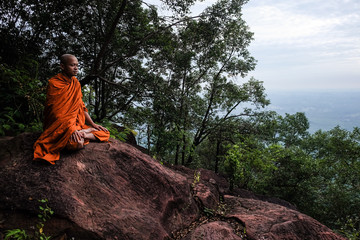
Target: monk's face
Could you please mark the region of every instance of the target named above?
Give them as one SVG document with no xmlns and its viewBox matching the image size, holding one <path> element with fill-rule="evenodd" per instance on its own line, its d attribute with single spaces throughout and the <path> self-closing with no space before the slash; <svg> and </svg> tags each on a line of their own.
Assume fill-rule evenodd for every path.
<svg viewBox="0 0 360 240">
<path fill-rule="evenodd" d="M 71 56 L 67 58 L 65 63 L 61 63 L 60 66 L 64 74 L 66 74 L 70 79 L 72 76 L 76 76 L 78 72 L 78 61 L 76 57 Z"/>
</svg>

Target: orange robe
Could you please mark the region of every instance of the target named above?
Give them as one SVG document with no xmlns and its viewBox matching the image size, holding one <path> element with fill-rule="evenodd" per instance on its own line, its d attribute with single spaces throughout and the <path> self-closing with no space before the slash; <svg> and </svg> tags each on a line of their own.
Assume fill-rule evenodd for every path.
<svg viewBox="0 0 360 240">
<path fill-rule="evenodd" d="M 34 160 L 43 159 L 53 164 L 60 159 L 60 151 L 68 146 L 72 147 L 73 143 L 69 141 L 70 137 L 74 131 L 89 128 L 89 126 L 85 125 L 85 111 L 88 112 L 82 99 L 81 85 L 80 84 L 76 77 L 69 78 L 63 74 L 59 73 L 48 81 L 47 95 L 44 112 L 44 131 L 34 145 Z M 111 133 L 102 131 L 93 131 L 94 136 L 101 141 L 107 141 Z"/>
</svg>

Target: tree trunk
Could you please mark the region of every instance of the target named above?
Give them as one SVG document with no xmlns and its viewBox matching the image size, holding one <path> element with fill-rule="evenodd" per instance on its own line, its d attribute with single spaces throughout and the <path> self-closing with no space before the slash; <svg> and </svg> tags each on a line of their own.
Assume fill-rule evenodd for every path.
<svg viewBox="0 0 360 240">
<path fill-rule="evenodd" d="M 185 165 L 185 159 L 186 153 L 185 155 L 186 151 L 186 140 L 185 133 L 183 133 L 183 137 L 182 142 L 183 140 L 182 155 L 182 165 Z"/>
<path fill-rule="evenodd" d="M 220 152 L 221 140 L 217 140 L 216 154 L 215 163 L 215 173 L 218 173 L 218 169 L 219 159 Z"/>
<path fill-rule="evenodd" d="M 175 161 L 175 165 L 178 165 L 178 161 L 180 148 L 180 146 L 179 142 L 176 146 Z"/>
</svg>

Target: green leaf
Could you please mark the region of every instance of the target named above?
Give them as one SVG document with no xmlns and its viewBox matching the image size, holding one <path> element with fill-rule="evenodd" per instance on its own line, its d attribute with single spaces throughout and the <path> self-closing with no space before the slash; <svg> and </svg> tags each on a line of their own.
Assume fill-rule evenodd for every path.
<svg viewBox="0 0 360 240">
<path fill-rule="evenodd" d="M 11 126 L 7 124 L 3 124 L 2 127 L 7 130 L 10 130 L 11 128 Z"/>
</svg>

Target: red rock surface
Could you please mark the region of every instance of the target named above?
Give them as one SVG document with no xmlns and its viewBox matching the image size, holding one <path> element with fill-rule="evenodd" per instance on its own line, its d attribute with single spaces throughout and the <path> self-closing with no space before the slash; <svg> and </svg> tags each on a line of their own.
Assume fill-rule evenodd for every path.
<svg viewBox="0 0 360 240">
<path fill-rule="evenodd" d="M 230 208 L 226 216 L 236 218 L 245 224 L 246 231 L 249 239 L 267 239 L 271 240 L 282 239 L 296 240 L 313 239 L 330 239 L 344 239 L 332 232 L 331 230 L 314 219 L 306 215 L 299 212 L 280 205 L 262 201 L 261 200 L 244 198 L 225 195 L 224 198 L 226 203 Z"/>
<path fill-rule="evenodd" d="M 206 240 L 217 239 L 235 240 L 239 240 L 244 239 L 234 233 L 232 226 L 228 223 L 220 221 L 216 221 L 212 222 L 206 223 L 198 227 L 191 233 L 189 237 L 184 239 L 197 239 Z"/>
<path fill-rule="evenodd" d="M 200 169 L 201 181 L 194 181 L 194 171 L 183 167 L 167 167 L 128 144 L 113 140 L 107 143 L 90 143 L 85 149 L 72 153 L 63 153 L 60 160 L 54 165 L 32 161 L 32 145 L 39 135 L 26 133 L 13 138 L 4 138 L 0 139 L 0 231 L 16 228 L 28 228 L 34 225 L 38 205 L 36 199 L 49 199 L 49 205 L 56 214 L 46 223 L 45 232 L 57 239 L 93 239 L 216 239 L 343 239 L 315 220 L 281 204 L 274 203 L 274 199 L 259 198 L 252 194 L 239 191 L 237 197 L 228 195 L 228 185 L 225 179 L 208 170 Z M 246 225 L 247 237 L 241 233 Z"/>
</svg>

